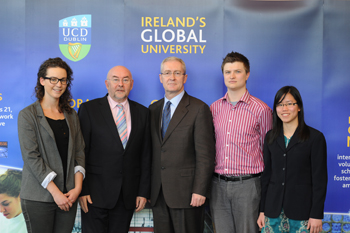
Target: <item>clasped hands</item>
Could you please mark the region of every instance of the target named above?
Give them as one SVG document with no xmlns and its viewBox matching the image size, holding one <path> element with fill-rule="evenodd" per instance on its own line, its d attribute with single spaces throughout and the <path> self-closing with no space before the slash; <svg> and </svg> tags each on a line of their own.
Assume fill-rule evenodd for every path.
<svg viewBox="0 0 350 233">
<path fill-rule="evenodd" d="M 69 211 L 69 209 L 70 209 L 77 199 L 80 193 L 80 190 L 76 189 L 71 189 L 69 192 L 64 194 L 65 193 L 60 192 L 60 191 L 54 194 L 53 195 L 54 200 L 55 202 L 61 210 L 65 211 Z"/>
</svg>

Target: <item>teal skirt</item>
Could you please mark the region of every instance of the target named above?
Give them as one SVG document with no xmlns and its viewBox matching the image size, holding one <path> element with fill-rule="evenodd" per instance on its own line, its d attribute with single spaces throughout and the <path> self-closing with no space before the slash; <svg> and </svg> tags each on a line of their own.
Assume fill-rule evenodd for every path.
<svg viewBox="0 0 350 233">
<path fill-rule="evenodd" d="M 309 233 L 309 232 L 308 228 L 307 230 L 308 220 L 294 220 L 287 218 L 287 217 L 284 213 L 283 208 L 282 211 L 278 218 L 270 218 L 265 216 L 265 227 L 263 227 L 261 233 L 283 233 L 287 232 L 292 233 Z"/>
</svg>

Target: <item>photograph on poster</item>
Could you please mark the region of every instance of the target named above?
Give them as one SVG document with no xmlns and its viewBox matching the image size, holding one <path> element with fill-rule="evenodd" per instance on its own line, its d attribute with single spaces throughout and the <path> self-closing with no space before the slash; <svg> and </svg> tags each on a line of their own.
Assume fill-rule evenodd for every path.
<svg viewBox="0 0 350 233">
<path fill-rule="evenodd" d="M 22 171 L 6 167 L 0 165 L 0 233 L 26 233 L 27 231 L 24 218 L 22 212 L 20 201 L 20 190 L 22 175 Z"/>
<path fill-rule="evenodd" d="M 0 144 L 0 158 L 7 158 L 8 156 L 8 142 L 4 141 L 1 141 Z"/>
</svg>

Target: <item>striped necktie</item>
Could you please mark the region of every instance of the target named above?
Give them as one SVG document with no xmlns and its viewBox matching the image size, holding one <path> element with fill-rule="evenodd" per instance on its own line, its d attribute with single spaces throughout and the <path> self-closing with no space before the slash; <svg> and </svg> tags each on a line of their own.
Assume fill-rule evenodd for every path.
<svg viewBox="0 0 350 233">
<path fill-rule="evenodd" d="M 162 138 L 164 138 L 166 132 L 169 124 L 170 122 L 171 116 L 171 112 L 170 107 L 171 103 L 169 100 L 166 104 L 166 105 L 163 111 L 162 118 Z"/>
<path fill-rule="evenodd" d="M 117 105 L 117 106 L 119 109 L 118 113 L 116 119 L 117 117 L 116 123 L 119 135 L 124 148 L 126 147 L 127 141 L 127 126 L 125 113 L 122 105 L 120 104 Z"/>
</svg>

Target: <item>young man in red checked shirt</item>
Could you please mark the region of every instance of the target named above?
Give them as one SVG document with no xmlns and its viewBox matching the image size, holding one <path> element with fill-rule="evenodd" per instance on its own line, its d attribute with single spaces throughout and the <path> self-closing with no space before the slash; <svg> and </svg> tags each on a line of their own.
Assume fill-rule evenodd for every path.
<svg viewBox="0 0 350 233">
<path fill-rule="evenodd" d="M 216 233 L 253 233 L 258 232 L 258 226 L 256 222 L 258 217 L 259 211 L 260 194 L 261 190 L 259 177 L 264 168 L 263 157 L 263 144 L 266 132 L 272 128 L 272 112 L 268 105 L 259 99 L 250 95 L 246 87 L 246 83 L 250 74 L 249 60 L 243 55 L 236 52 L 230 52 L 224 59 L 222 65 L 222 70 L 227 91 L 225 96 L 214 102 L 210 108 L 212 113 L 215 130 L 216 142 L 216 156 L 215 171 L 212 182 L 212 190 L 210 202 L 211 212 L 213 217 Z"/>
</svg>

